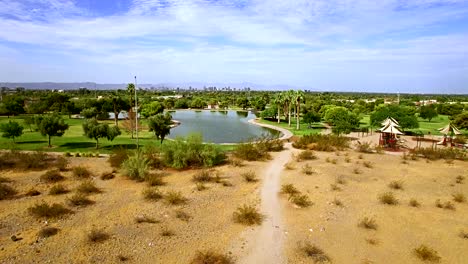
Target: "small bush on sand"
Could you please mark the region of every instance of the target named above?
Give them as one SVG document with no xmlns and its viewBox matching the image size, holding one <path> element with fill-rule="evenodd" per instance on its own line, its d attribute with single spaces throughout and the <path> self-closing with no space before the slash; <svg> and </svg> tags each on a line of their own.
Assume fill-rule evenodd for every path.
<svg viewBox="0 0 468 264">
<path fill-rule="evenodd" d="M 191 216 L 189 214 L 182 210 L 176 210 L 176 218 L 180 219 L 180 220 L 188 222 L 191 218 Z"/>
<path fill-rule="evenodd" d="M 49 190 L 49 194 L 52 195 L 59 195 L 68 193 L 69 191 L 66 187 L 61 184 L 56 184 Z"/>
<path fill-rule="evenodd" d="M 244 164 L 242 160 L 237 158 L 232 157 L 229 159 L 229 163 L 233 166 L 236 167 L 240 167 L 244 166 Z"/>
<path fill-rule="evenodd" d="M 420 203 L 415 199 L 411 199 L 409 202 L 409 205 L 412 207 L 420 207 Z"/>
<path fill-rule="evenodd" d="M 467 158 L 467 152 L 460 149 L 454 148 L 440 148 L 434 149 L 430 147 L 427 148 L 416 148 L 412 150 L 411 151 L 412 154 L 416 156 L 421 156 L 427 159 L 432 160 L 437 160 L 441 159 L 450 160 L 466 160 Z"/>
<path fill-rule="evenodd" d="M 246 182 L 257 182 L 258 180 L 257 176 L 256 176 L 255 172 L 251 171 L 247 172 L 245 172 L 241 173 L 241 175 Z"/>
<path fill-rule="evenodd" d="M 154 188 L 146 188 L 142 193 L 145 200 L 152 201 L 157 201 L 163 198 L 163 196 L 162 194 L 158 189 Z"/>
<path fill-rule="evenodd" d="M 209 250 L 207 251 L 198 251 L 194 257 L 191 261 L 190 264 L 233 264 L 235 263 L 232 257 L 228 255 L 224 254 L 221 254 L 214 251 Z"/>
<path fill-rule="evenodd" d="M 395 190 L 403 190 L 403 182 L 399 180 L 397 181 L 393 181 L 388 184 L 388 187 Z"/>
<path fill-rule="evenodd" d="M 175 235 L 174 231 L 171 230 L 165 227 L 165 228 L 162 229 L 160 234 L 162 235 L 160 236 L 167 237 L 173 236 Z"/>
<path fill-rule="evenodd" d="M 91 172 L 86 168 L 82 166 L 77 166 L 72 168 L 72 172 L 74 177 L 81 179 L 89 178 L 91 176 Z"/>
<path fill-rule="evenodd" d="M 465 177 L 460 175 L 456 177 L 456 183 L 458 184 L 462 184 L 464 182 L 465 178 Z"/>
<path fill-rule="evenodd" d="M 9 185 L 2 183 L 0 183 L 0 200 L 10 199 L 10 198 L 14 197 L 14 196 L 17 192 L 14 188 L 9 186 Z"/>
<path fill-rule="evenodd" d="M 383 204 L 390 205 L 396 205 L 398 204 L 398 200 L 395 197 L 392 192 L 387 192 L 378 196 L 379 201 Z"/>
<path fill-rule="evenodd" d="M 165 200 L 168 204 L 173 205 L 178 205 L 187 203 L 188 199 L 183 196 L 181 192 L 175 191 L 168 191 L 164 197 Z"/>
<path fill-rule="evenodd" d="M 293 147 L 301 149 L 307 149 L 319 151 L 327 151 L 329 152 L 337 150 L 343 150 L 349 147 L 350 138 L 339 136 L 333 135 L 311 134 L 302 136 L 299 140 L 293 143 Z"/>
<path fill-rule="evenodd" d="M 330 184 L 330 189 L 333 191 L 341 191 L 342 189 L 336 184 Z"/>
<path fill-rule="evenodd" d="M 309 164 L 305 164 L 302 168 L 302 172 L 307 175 L 312 175 L 314 171 L 313 170 L 311 166 Z"/>
<path fill-rule="evenodd" d="M 346 158 L 344 159 L 346 163 L 350 163 L 351 161 L 352 160 L 348 157 L 344 157 Z"/>
<path fill-rule="evenodd" d="M 361 174 L 362 173 L 358 168 L 354 168 L 353 171 L 354 174 Z"/>
<path fill-rule="evenodd" d="M 42 193 L 34 188 L 32 188 L 28 190 L 25 194 L 27 196 L 37 196 L 41 194 Z"/>
<path fill-rule="evenodd" d="M 140 215 L 136 217 L 135 218 L 135 222 L 138 223 L 159 223 L 159 221 L 151 217 L 144 215 Z"/>
<path fill-rule="evenodd" d="M 308 160 L 312 160 L 317 159 L 317 157 L 313 151 L 309 150 L 305 150 L 303 151 L 302 151 L 297 155 L 296 160 L 299 161 Z"/>
<path fill-rule="evenodd" d="M 44 227 L 37 233 L 38 238 L 47 238 L 56 235 L 60 230 L 60 229 L 53 227 Z"/>
<path fill-rule="evenodd" d="M 291 162 L 287 162 L 284 166 L 285 169 L 288 170 L 294 170 L 295 168 L 294 164 Z"/>
<path fill-rule="evenodd" d="M 343 207 L 343 202 L 337 198 L 335 196 L 335 199 L 331 202 L 335 205 L 341 207 Z"/>
<path fill-rule="evenodd" d="M 41 181 L 49 183 L 53 183 L 58 182 L 64 180 L 64 178 L 60 173 L 58 170 L 52 170 L 48 171 L 40 176 Z"/>
<path fill-rule="evenodd" d="M 166 184 L 166 183 L 163 179 L 163 177 L 161 173 L 157 173 L 155 174 L 151 173 L 150 175 L 149 173 L 145 179 L 145 180 L 149 186 L 162 186 Z"/>
<path fill-rule="evenodd" d="M 209 182 L 213 181 L 213 178 L 210 171 L 206 170 L 202 170 L 196 173 L 192 176 L 192 180 L 195 182 Z"/>
<path fill-rule="evenodd" d="M 120 254 L 117 256 L 117 259 L 121 262 L 125 262 L 129 260 L 130 258 L 124 255 Z"/>
<path fill-rule="evenodd" d="M 299 245 L 299 250 L 308 257 L 310 257 L 314 262 L 315 263 L 324 263 L 331 262 L 331 261 L 330 257 L 326 254 L 325 254 L 323 250 L 315 245 L 310 244 L 309 242 L 306 242 Z"/>
<path fill-rule="evenodd" d="M 92 204 L 95 202 L 88 198 L 83 194 L 75 194 L 68 198 L 67 199 L 68 204 L 72 206 L 79 206 L 84 207 Z"/>
<path fill-rule="evenodd" d="M 105 241 L 109 239 L 110 237 L 110 235 L 103 230 L 93 229 L 87 234 L 87 241 L 90 243 L 100 243 Z"/>
<path fill-rule="evenodd" d="M 413 251 L 414 253 L 420 260 L 434 262 L 439 262 L 441 258 L 438 254 L 438 252 L 431 248 L 425 245 L 420 245 L 419 247 L 414 249 Z"/>
<path fill-rule="evenodd" d="M 103 172 L 100 177 L 101 180 L 110 180 L 114 178 L 115 178 L 115 176 L 113 172 Z"/>
<path fill-rule="evenodd" d="M 311 205 L 312 205 L 312 203 L 309 198 L 308 195 L 304 194 L 297 194 L 289 197 L 289 200 L 294 204 L 298 206 L 303 208 L 308 207 Z"/>
<path fill-rule="evenodd" d="M 126 176 L 133 180 L 142 181 L 145 179 L 148 173 L 149 169 L 149 161 L 145 158 L 141 152 L 137 151 L 131 155 L 122 163 L 122 167 Z"/>
<path fill-rule="evenodd" d="M 36 204 L 28 209 L 29 213 L 34 216 L 38 217 L 53 218 L 57 218 L 63 216 L 63 215 L 72 213 L 72 211 L 64 207 L 63 205 L 55 203 L 51 205 L 45 202 L 41 202 Z"/>
<path fill-rule="evenodd" d="M 365 157 L 361 154 L 359 154 L 358 157 L 358 159 L 363 159 Z"/>
<path fill-rule="evenodd" d="M 366 153 L 373 153 L 373 148 L 371 146 L 370 142 L 365 142 L 361 143 L 358 141 L 357 151 L 359 152 Z"/>
<path fill-rule="evenodd" d="M 113 153 L 109 156 L 108 161 L 110 165 L 114 168 L 120 168 L 121 164 L 128 158 L 129 154 L 129 152 L 125 149 L 124 148 L 120 148 L 113 151 Z"/>
<path fill-rule="evenodd" d="M 367 161 L 363 161 L 363 166 L 367 168 L 373 168 L 373 164 L 371 162 Z"/>
<path fill-rule="evenodd" d="M 260 213 L 259 213 L 255 206 L 244 205 L 242 206 L 237 208 L 237 209 L 233 214 L 233 216 L 234 222 L 246 225 L 260 225 L 265 217 Z"/>
<path fill-rule="evenodd" d="M 243 160 L 249 161 L 266 160 L 270 158 L 270 154 L 267 152 L 262 151 L 258 146 L 258 145 L 254 143 L 249 142 L 247 143 L 238 144 L 235 148 L 233 154 L 236 158 Z"/>
<path fill-rule="evenodd" d="M 205 184 L 201 182 L 197 182 L 196 185 L 197 192 L 198 191 L 202 191 L 207 189 L 206 185 Z"/>
<path fill-rule="evenodd" d="M 461 232 L 460 230 L 459 237 L 463 239 L 468 239 L 468 232 L 465 232 L 463 229 Z"/>
<path fill-rule="evenodd" d="M 338 184 L 345 185 L 346 183 L 346 179 L 342 176 L 340 176 L 335 179 L 335 183 Z"/>
<path fill-rule="evenodd" d="M 90 180 L 86 180 L 79 185 L 76 190 L 80 193 L 87 194 L 96 193 L 100 193 L 101 191 L 94 183 L 94 182 Z"/>
<path fill-rule="evenodd" d="M 454 204 L 449 201 L 448 201 L 444 203 L 442 203 L 438 198 L 435 203 L 436 207 L 449 210 L 455 210 L 455 208 Z"/>
<path fill-rule="evenodd" d="M 67 170 L 68 162 L 69 164 L 68 159 L 65 158 L 61 156 L 59 156 L 55 162 L 55 165 L 58 170 L 62 171 L 66 171 Z"/>
<path fill-rule="evenodd" d="M 370 217 L 365 217 L 361 219 L 358 224 L 359 227 L 367 229 L 377 230 L 377 224 L 374 218 Z"/>
<path fill-rule="evenodd" d="M 466 198 L 464 194 L 460 193 L 456 193 L 452 195 L 454 201 L 459 203 L 463 203 L 466 202 Z"/>
<path fill-rule="evenodd" d="M 368 238 L 367 237 L 366 242 L 371 245 L 375 245 L 379 244 L 379 241 L 376 239 L 372 238 Z"/>
<path fill-rule="evenodd" d="M 300 191 L 292 184 L 283 184 L 281 188 L 281 192 L 290 196 L 295 195 L 300 193 Z"/>
</svg>

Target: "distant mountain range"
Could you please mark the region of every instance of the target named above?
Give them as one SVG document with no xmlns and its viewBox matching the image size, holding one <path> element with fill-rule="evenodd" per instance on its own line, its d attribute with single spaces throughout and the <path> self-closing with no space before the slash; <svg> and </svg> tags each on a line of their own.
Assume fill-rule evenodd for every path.
<svg viewBox="0 0 468 264">
<path fill-rule="evenodd" d="M 138 87 L 142 88 L 169 89 L 174 89 L 178 87 L 184 89 L 189 89 L 190 87 L 201 90 L 205 87 L 216 87 L 219 89 L 226 87 L 241 89 L 249 87 L 254 90 L 279 90 L 298 89 L 302 87 L 295 87 L 287 85 L 263 85 L 245 82 L 246 83 L 211 83 L 193 82 L 191 83 L 169 83 L 147 84 L 138 84 Z M 90 82 L 76 82 L 70 83 L 48 82 L 7 82 L 5 83 L 1 82 L 0 86 L 12 88 L 22 87 L 28 89 L 43 89 L 66 90 L 85 88 L 92 90 L 96 89 L 101 90 L 122 89 L 126 89 L 127 83 L 113 84 L 106 84 Z"/>
</svg>

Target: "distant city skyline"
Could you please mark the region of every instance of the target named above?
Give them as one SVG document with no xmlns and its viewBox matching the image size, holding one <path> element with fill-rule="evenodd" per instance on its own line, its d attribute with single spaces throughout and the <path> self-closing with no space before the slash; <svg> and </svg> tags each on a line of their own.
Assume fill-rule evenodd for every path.
<svg viewBox="0 0 468 264">
<path fill-rule="evenodd" d="M 0 0 L 0 83 L 13 82 L 71 82 L 130 83 L 136 74 L 140 83 L 251 83 L 269 87 L 287 86 L 320 91 L 339 91 L 403 93 L 468 93 L 468 0 L 314 0 L 238 0 L 234 1 L 220 0 L 28 0 L 16 1 Z"/>
</svg>

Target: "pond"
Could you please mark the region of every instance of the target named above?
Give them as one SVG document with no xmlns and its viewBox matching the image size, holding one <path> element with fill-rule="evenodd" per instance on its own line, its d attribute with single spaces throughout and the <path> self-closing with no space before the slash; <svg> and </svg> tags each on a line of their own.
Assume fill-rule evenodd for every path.
<svg viewBox="0 0 468 264">
<path fill-rule="evenodd" d="M 181 124 L 171 130 L 169 138 L 174 138 L 178 136 L 186 136 L 192 133 L 202 133 L 204 142 L 219 143 L 237 143 L 246 141 L 264 135 L 278 137 L 282 134 L 278 131 L 248 123 L 249 120 L 256 118 L 256 115 L 251 112 L 239 111 L 206 111 L 179 110 L 170 112 L 173 119 L 181 122 Z"/>
</svg>

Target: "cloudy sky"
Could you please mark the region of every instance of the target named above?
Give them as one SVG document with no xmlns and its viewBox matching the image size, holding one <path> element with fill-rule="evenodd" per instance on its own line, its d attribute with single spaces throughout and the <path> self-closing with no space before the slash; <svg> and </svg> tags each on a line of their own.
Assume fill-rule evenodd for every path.
<svg viewBox="0 0 468 264">
<path fill-rule="evenodd" d="M 42 81 L 71 82 L 90 81 L 102 83 L 127 83 L 137 74 L 140 83 L 191 82 L 216 83 L 236 83 L 247 82 L 269 85 L 281 84 L 315 90 L 468 93 L 468 0 L 236 0 L 28 0 L 0 0 L 0 82 L 35 82 Z"/>
</svg>

